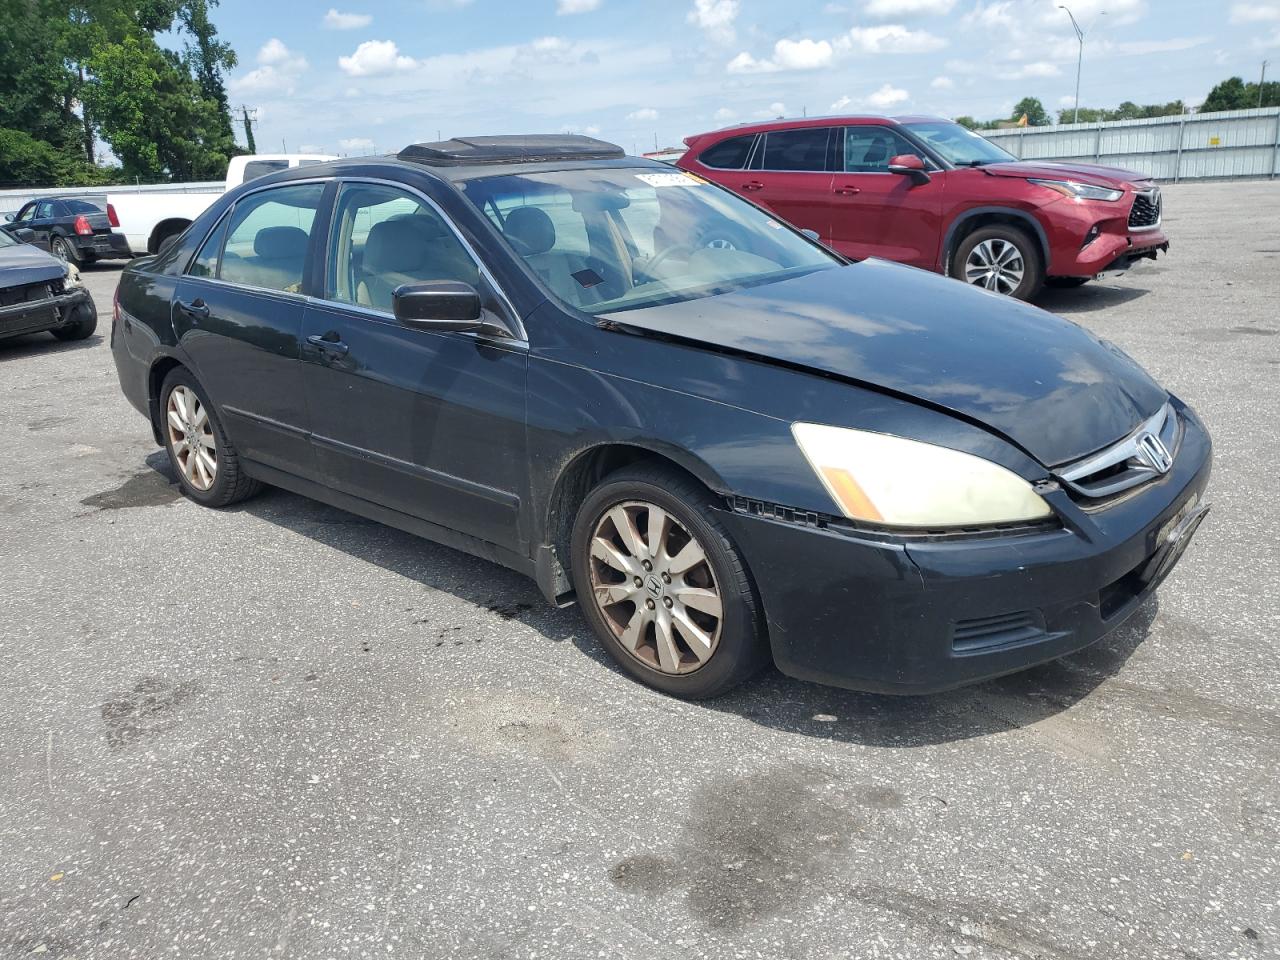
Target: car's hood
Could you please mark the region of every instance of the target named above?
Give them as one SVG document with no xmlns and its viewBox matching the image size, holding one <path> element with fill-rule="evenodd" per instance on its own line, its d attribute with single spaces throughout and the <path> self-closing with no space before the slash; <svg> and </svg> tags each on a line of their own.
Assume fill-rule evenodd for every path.
<svg viewBox="0 0 1280 960">
<path fill-rule="evenodd" d="M 690 301 L 614 313 L 606 319 L 626 327 L 655 332 L 830 374 L 953 412 L 1002 435 L 1049 467 L 1075 460 L 1122 438 L 1166 403 L 1167 393 L 1127 355 L 1073 323 L 1026 304 L 914 268 L 873 259 L 788 280 Z"/>
<path fill-rule="evenodd" d="M 0 289 L 55 279 L 62 277 L 66 269 L 64 263 L 46 251 L 29 244 L 20 244 L 15 246 L 0 247 Z"/>
<path fill-rule="evenodd" d="M 1085 163 L 1046 161 L 1016 161 L 984 165 L 980 169 L 989 175 L 1018 178 L 1068 179 L 1099 186 L 1118 187 L 1124 184 L 1151 180 L 1150 175 L 1120 168 Z"/>
</svg>

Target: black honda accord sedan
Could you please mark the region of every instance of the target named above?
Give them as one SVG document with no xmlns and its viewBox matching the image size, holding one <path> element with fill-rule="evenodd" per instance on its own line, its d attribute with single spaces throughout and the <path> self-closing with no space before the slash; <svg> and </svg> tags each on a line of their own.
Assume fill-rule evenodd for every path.
<svg viewBox="0 0 1280 960">
<path fill-rule="evenodd" d="M 168 451 L 187 497 L 215 508 L 246 498 L 267 482 L 507 565 L 534 578 L 550 603 L 578 601 L 595 634 L 626 672 L 667 693 L 696 699 L 724 692 L 771 658 L 786 674 L 851 688 L 902 693 L 935 691 L 1017 670 L 1083 648 L 1117 627 L 1170 571 L 1205 514 L 1212 445 L 1198 417 L 1112 344 L 1043 311 L 920 271 L 875 260 L 850 263 L 751 204 L 699 178 L 584 137 L 479 137 L 410 146 L 395 157 L 342 160 L 261 178 L 224 196 L 161 255 L 133 262 L 121 279 L 111 338 L 122 388 Z"/>
</svg>

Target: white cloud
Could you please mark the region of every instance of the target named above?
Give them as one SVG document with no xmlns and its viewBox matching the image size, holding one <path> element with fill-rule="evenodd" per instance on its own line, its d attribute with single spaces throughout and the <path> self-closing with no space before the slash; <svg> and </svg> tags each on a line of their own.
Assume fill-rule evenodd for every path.
<svg viewBox="0 0 1280 960">
<path fill-rule="evenodd" d="M 780 71 L 810 70 L 827 66 L 833 59 L 833 46 L 827 41 L 804 38 L 799 40 L 782 39 L 776 42 L 772 58 L 760 60 L 745 52 L 741 52 L 728 63 L 727 70 L 731 73 L 768 73 Z"/>
<path fill-rule="evenodd" d="M 368 26 L 372 21 L 372 15 L 365 14 L 340 12 L 335 8 L 330 8 L 324 16 L 322 23 L 325 28 L 335 30 L 349 30 L 362 28 Z"/>
<path fill-rule="evenodd" d="M 1057 99 L 1058 106 L 1064 108 L 1073 106 L 1075 102 L 1074 94 L 1064 94 Z"/>
<path fill-rule="evenodd" d="M 842 110 L 852 103 L 852 99 L 846 95 L 843 95 L 829 106 L 829 110 L 834 113 Z"/>
<path fill-rule="evenodd" d="M 1230 22 L 1235 24 L 1261 22 L 1280 21 L 1280 4 L 1262 3 L 1238 3 L 1232 5 L 1230 12 Z"/>
<path fill-rule="evenodd" d="M 755 111 L 753 115 L 756 119 L 773 119 L 785 116 L 787 111 L 784 103 L 778 101 L 770 104 L 766 107 L 760 110 Z"/>
<path fill-rule="evenodd" d="M 658 119 L 659 115 L 658 111 L 652 108 L 641 108 L 626 115 L 625 120 L 632 122 L 652 121 Z"/>
<path fill-rule="evenodd" d="M 930 84 L 931 88 L 937 90 L 950 90 L 954 88 L 954 81 L 950 78 L 946 76 L 938 76 L 933 79 Z"/>
<path fill-rule="evenodd" d="M 726 107 L 721 107 L 715 111 L 714 119 L 721 122 L 728 122 L 736 119 L 738 115 L 736 111 Z"/>
<path fill-rule="evenodd" d="M 943 48 L 949 44 L 947 40 L 924 31 L 913 31 L 899 24 L 888 24 L 879 26 L 862 28 L 856 27 L 851 29 L 840 42 L 866 53 L 923 53 L 935 51 Z"/>
<path fill-rule="evenodd" d="M 374 141 L 368 138 L 358 137 L 338 140 L 338 144 L 341 149 L 345 151 L 364 151 L 371 150 L 374 146 Z"/>
<path fill-rule="evenodd" d="M 415 66 L 415 60 L 400 53 L 394 41 L 367 41 L 360 43 L 352 55 L 339 57 L 338 61 L 340 69 L 346 74 L 359 77 L 381 75 L 410 69 Z"/>
<path fill-rule="evenodd" d="M 735 39 L 736 33 L 734 23 L 740 11 L 740 0 L 694 0 L 693 7 L 686 16 L 687 21 L 697 26 L 707 34 L 708 38 L 718 43 L 730 43 Z"/>
<path fill-rule="evenodd" d="M 299 152 L 303 153 L 318 154 L 322 154 L 326 153 L 325 149 L 320 145 L 309 143 L 303 143 L 298 148 Z"/>
<path fill-rule="evenodd" d="M 868 0 L 864 8 L 866 15 L 883 20 L 892 17 L 907 17 L 931 15 L 938 16 L 946 16 L 955 5 L 956 0 Z"/>
<path fill-rule="evenodd" d="M 557 15 L 569 15 L 585 13 L 596 10 L 600 6 L 601 0 L 558 0 L 557 7 Z"/>
<path fill-rule="evenodd" d="M 1031 78 L 1041 78 L 1057 76 L 1061 74 L 1060 68 L 1055 64 L 1042 61 L 1037 61 L 1000 74 L 1003 79 L 1016 80 Z"/>
<path fill-rule="evenodd" d="M 883 109 L 906 102 L 911 98 L 907 90 L 893 87 L 890 83 L 886 83 L 866 98 L 867 105 L 877 109 Z"/>
<path fill-rule="evenodd" d="M 288 95 L 293 93 L 300 75 L 310 67 L 305 57 L 294 53 L 278 38 L 270 38 L 259 50 L 256 59 L 259 66 L 245 74 L 230 80 L 229 89 L 234 93 L 276 93 Z"/>
</svg>

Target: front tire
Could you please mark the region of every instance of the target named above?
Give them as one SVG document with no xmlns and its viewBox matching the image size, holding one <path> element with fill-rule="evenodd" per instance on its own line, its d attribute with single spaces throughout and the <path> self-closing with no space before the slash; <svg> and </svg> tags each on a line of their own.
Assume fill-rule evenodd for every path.
<svg viewBox="0 0 1280 960">
<path fill-rule="evenodd" d="M 74 319 L 67 323 L 50 331 L 55 338 L 64 341 L 76 341 L 86 339 L 95 332 L 97 325 L 97 316 L 96 309 L 90 304 L 84 303 L 75 307 Z"/>
<path fill-rule="evenodd" d="M 186 368 L 177 367 L 166 376 L 160 391 L 160 411 L 165 447 L 184 495 L 202 505 L 212 507 L 224 507 L 251 497 L 261 489 L 261 484 L 244 473 L 240 460 L 203 388 Z"/>
<path fill-rule="evenodd" d="M 1006 224 L 995 224 L 974 230 L 961 241 L 952 260 L 950 275 L 967 283 L 1022 300 L 1028 300 L 1041 290 L 1044 280 L 1044 262 L 1036 242 L 1025 230 Z"/>
<path fill-rule="evenodd" d="M 711 508 L 708 491 L 686 476 L 663 466 L 640 464 L 612 473 L 590 492 L 577 513 L 571 539 L 573 581 L 584 615 L 604 648 L 626 673 L 657 690 L 685 699 L 703 699 L 718 696 L 744 681 L 769 660 L 758 598 L 742 556 Z"/>
</svg>

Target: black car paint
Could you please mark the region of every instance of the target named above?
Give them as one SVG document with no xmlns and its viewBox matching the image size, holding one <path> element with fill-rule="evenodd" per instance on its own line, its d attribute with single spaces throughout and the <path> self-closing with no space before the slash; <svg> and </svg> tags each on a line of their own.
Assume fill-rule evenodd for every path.
<svg viewBox="0 0 1280 960">
<path fill-rule="evenodd" d="M 64 200 L 55 197 L 41 201 L 31 201 L 18 210 L 13 221 L 0 224 L 0 228 L 16 236 L 19 229 L 30 229 L 34 235 L 34 244 L 49 250 L 55 238 L 61 238 L 74 247 L 80 257 L 101 258 L 129 258 L 131 254 L 124 235 L 113 230 L 107 212 L 103 209 L 92 213 L 71 211 Z M 92 230 L 90 234 L 81 235 L 76 232 L 75 224 L 78 216 L 84 216 Z M 49 214 L 25 220 L 20 219 L 28 211 Z M 47 211 L 35 210 L 42 202 L 49 205 Z"/>
<path fill-rule="evenodd" d="M 799 279 L 687 303 L 591 318 L 555 301 L 455 184 L 494 170 L 467 166 L 432 172 L 416 164 L 380 159 L 343 161 L 262 178 L 219 199 L 167 253 L 131 264 L 122 277 L 112 343 L 124 392 L 159 432 L 158 385 L 166 368 L 181 362 L 202 378 L 252 473 L 267 481 L 484 556 L 535 577 L 548 600 L 568 600 L 566 541 L 575 503 L 602 465 L 642 454 L 661 456 L 689 472 L 716 495 L 760 588 L 776 662 L 789 673 L 840 685 L 902 692 L 938 689 L 1036 663 L 1094 640 L 1119 620 L 1088 622 L 1064 638 L 962 660 L 938 650 L 955 610 L 1020 610 L 1024 593 L 1047 604 L 1097 603 L 1097 590 L 1150 543 L 1150 533 L 1208 478 L 1208 437 L 1189 412 L 1181 468 L 1100 520 L 1060 492 L 1049 495 L 1063 526 L 974 539 L 894 537 L 847 526 L 791 438 L 791 422 L 814 421 L 906 436 L 986 457 L 1032 482 L 1050 481 L 1052 465 L 1105 446 L 1128 432 L 1168 397 L 1130 360 L 1065 320 L 913 270 L 875 263 L 840 266 Z M 202 239 L 240 196 L 273 185 L 334 177 L 388 181 L 420 192 L 437 204 L 478 255 L 504 296 L 513 337 L 408 330 L 387 318 L 319 300 L 332 186 L 319 212 L 303 288 L 297 295 L 242 290 L 181 275 Z M 663 165 L 628 159 L 595 165 L 668 171 Z M 331 335 L 348 349 L 337 355 L 309 341 Z M 198 302 L 210 316 L 193 317 L 174 304 Z M 1082 401 L 1087 414 L 1074 423 L 1062 411 Z M 1051 577 L 1056 558 L 1076 565 L 1060 578 Z M 521 172 L 565 167 L 553 162 L 520 164 Z M 1013 332 L 1002 354 L 1003 321 Z"/>
<path fill-rule="evenodd" d="M 68 266 L 49 253 L 29 243 L 16 244 L 0 246 L 0 339 L 51 330 L 73 321 L 76 310 L 96 310 L 88 291 L 82 286 L 63 289 L 62 282 Z M 39 285 L 39 299 L 19 301 L 16 295 L 19 288 L 31 288 Z"/>
</svg>

